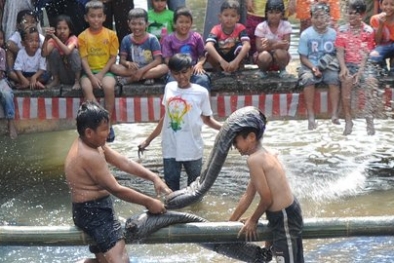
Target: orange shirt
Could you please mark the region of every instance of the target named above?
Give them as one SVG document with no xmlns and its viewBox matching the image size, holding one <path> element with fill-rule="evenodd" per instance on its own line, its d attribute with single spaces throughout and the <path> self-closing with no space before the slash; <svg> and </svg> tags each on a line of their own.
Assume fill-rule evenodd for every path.
<svg viewBox="0 0 394 263">
<path fill-rule="evenodd" d="M 296 17 L 301 20 L 307 20 L 311 18 L 310 11 L 310 7 L 312 3 L 311 0 L 297 0 L 296 5 Z M 339 0 L 325 0 L 320 2 L 325 2 L 329 4 L 330 8 L 330 15 L 333 20 L 338 21 L 340 18 L 341 14 L 340 9 L 340 5 Z M 312 2 L 316 2 L 318 1 L 314 1 Z"/>
<path fill-rule="evenodd" d="M 383 32 L 381 42 L 376 44 L 384 44 L 392 42 L 394 42 L 394 26 L 386 21 L 383 26 Z M 372 27 L 376 32 L 379 26 L 379 14 L 372 16 L 370 22 L 371 27 Z"/>
</svg>

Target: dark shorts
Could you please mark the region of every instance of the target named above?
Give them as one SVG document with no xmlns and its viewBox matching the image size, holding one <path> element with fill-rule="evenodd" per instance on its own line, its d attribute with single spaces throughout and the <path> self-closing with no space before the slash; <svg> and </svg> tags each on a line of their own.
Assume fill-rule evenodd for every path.
<svg viewBox="0 0 394 263">
<path fill-rule="evenodd" d="M 74 224 L 90 236 L 97 244 L 89 246 L 92 253 L 104 253 L 111 249 L 120 240 L 124 238 L 124 234 L 120 222 L 116 219 L 113 207 L 112 197 L 108 196 L 99 199 L 82 203 L 73 203 L 72 206 L 73 218 Z"/>
<path fill-rule="evenodd" d="M 269 222 L 267 227 L 273 232 L 273 239 L 272 252 L 277 261 L 275 262 L 293 262 L 302 263 L 304 262 L 302 238 L 303 220 L 300 206 L 298 200 L 295 198 L 293 204 L 281 211 L 275 212 L 266 211 L 267 218 Z"/>
</svg>

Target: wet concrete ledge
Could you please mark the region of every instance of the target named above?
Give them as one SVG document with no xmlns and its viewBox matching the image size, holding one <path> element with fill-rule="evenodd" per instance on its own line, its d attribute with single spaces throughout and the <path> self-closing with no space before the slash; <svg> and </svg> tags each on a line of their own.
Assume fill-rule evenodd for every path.
<svg viewBox="0 0 394 263">
<path fill-rule="evenodd" d="M 302 92 L 303 87 L 298 84 L 298 78 L 294 76 L 287 78 L 280 78 L 274 75 L 264 79 L 260 78 L 255 74 L 257 70 L 246 70 L 231 74 L 220 74 L 212 73 L 211 76 L 212 85 L 211 96 L 219 94 L 230 94 L 239 95 L 258 94 L 289 93 Z M 117 85 L 115 91 L 115 97 L 142 97 L 153 96 L 158 97 L 163 94 L 165 83 L 162 81 L 157 81 L 152 85 L 145 85 L 142 83 L 135 83 L 122 86 Z M 83 97 L 82 90 L 72 90 L 70 85 L 61 85 L 57 88 L 42 90 L 14 90 L 15 97 L 45 97 L 49 98 L 56 97 Z M 381 77 L 379 80 L 380 88 L 390 88 L 394 87 L 394 77 Z M 96 97 L 103 97 L 104 93 L 100 90 L 94 90 Z M 324 85 L 319 85 L 318 88 L 323 89 L 328 88 Z"/>
<path fill-rule="evenodd" d="M 270 120 L 306 119 L 306 110 L 302 87 L 298 84 L 298 80 L 295 76 L 283 79 L 274 76 L 264 79 L 257 77 L 255 69 L 249 69 L 229 75 L 212 74 L 211 104 L 215 118 L 222 121 L 238 108 L 249 105 L 254 105 L 262 109 Z M 82 90 L 72 90 L 70 86 L 60 85 L 59 87 L 47 90 L 14 90 L 16 113 L 16 126 L 19 133 L 25 133 L 55 131 L 75 128 L 75 119 L 78 108 L 83 99 Z M 113 116 L 113 123 L 127 123 L 150 122 L 158 121 L 164 112 L 161 103 L 165 82 L 157 82 L 151 86 L 138 83 L 123 86 L 116 86 L 115 95 L 115 108 Z M 317 118 L 324 119 L 330 118 L 330 109 L 329 98 L 326 86 L 322 85 L 317 88 L 315 95 L 315 113 Z M 383 95 L 382 104 L 392 116 L 394 96 L 394 77 L 384 77 L 379 79 L 380 86 Z M 353 106 L 355 117 L 362 117 L 365 100 L 362 89 L 357 89 Z M 0 134 L 6 134 L 7 128 L 7 123 L 0 107 Z M 95 95 L 102 103 L 103 92 L 95 89 Z M 381 116 L 385 117 L 387 112 Z"/>
</svg>

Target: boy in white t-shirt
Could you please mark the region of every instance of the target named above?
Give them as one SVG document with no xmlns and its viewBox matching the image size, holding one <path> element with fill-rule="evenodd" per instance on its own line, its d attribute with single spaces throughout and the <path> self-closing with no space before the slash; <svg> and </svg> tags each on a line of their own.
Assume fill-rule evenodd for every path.
<svg viewBox="0 0 394 263">
<path fill-rule="evenodd" d="M 165 108 L 165 114 L 160 120 L 156 128 L 148 137 L 145 141 L 138 146 L 140 151 L 143 151 L 150 143 L 155 138 L 161 133 L 162 139 L 162 150 L 164 166 L 164 178 L 167 185 L 174 191 L 180 189 L 180 177 L 182 166 L 184 167 L 188 176 L 188 185 L 194 181 L 200 174 L 202 166 L 202 161 L 204 144 L 201 133 L 203 123 L 214 129 L 219 130 L 222 125 L 212 117 L 213 113 L 211 107 L 209 93 L 204 87 L 190 82 L 190 78 L 193 72 L 193 66 L 192 59 L 189 55 L 179 53 L 170 58 L 168 65 L 172 75 L 176 81 L 170 82 L 166 84 L 165 90 L 162 103 Z"/>
</svg>

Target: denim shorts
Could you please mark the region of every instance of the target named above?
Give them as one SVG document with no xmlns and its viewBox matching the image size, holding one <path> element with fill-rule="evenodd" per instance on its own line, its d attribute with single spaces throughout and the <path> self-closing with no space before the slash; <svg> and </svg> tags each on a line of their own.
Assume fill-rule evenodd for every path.
<svg viewBox="0 0 394 263">
<path fill-rule="evenodd" d="M 305 87 L 321 83 L 323 83 L 327 85 L 332 85 L 339 86 L 340 84 L 339 76 L 339 72 L 327 69 L 321 72 L 322 76 L 318 78 L 318 77 L 314 76 L 313 72 L 309 69 L 301 68 L 299 76 L 299 84 Z"/>
<path fill-rule="evenodd" d="M 185 169 L 186 173 L 188 177 L 187 181 L 187 185 L 190 185 L 200 175 L 202 167 L 202 158 L 196 160 L 186 161 L 176 161 L 175 158 L 163 158 L 164 168 L 164 178 L 166 183 L 171 190 L 175 191 L 180 189 L 180 177 L 182 168 L 182 164 Z"/>
<path fill-rule="evenodd" d="M 110 195 L 96 200 L 80 203 L 73 203 L 72 208 L 74 224 L 86 233 L 94 240 L 96 244 L 90 246 L 90 251 L 95 254 L 100 253 L 105 253 L 115 246 L 118 241 L 124 238 L 124 234 L 120 222 L 116 219 L 113 207 L 113 203 Z"/>
</svg>

